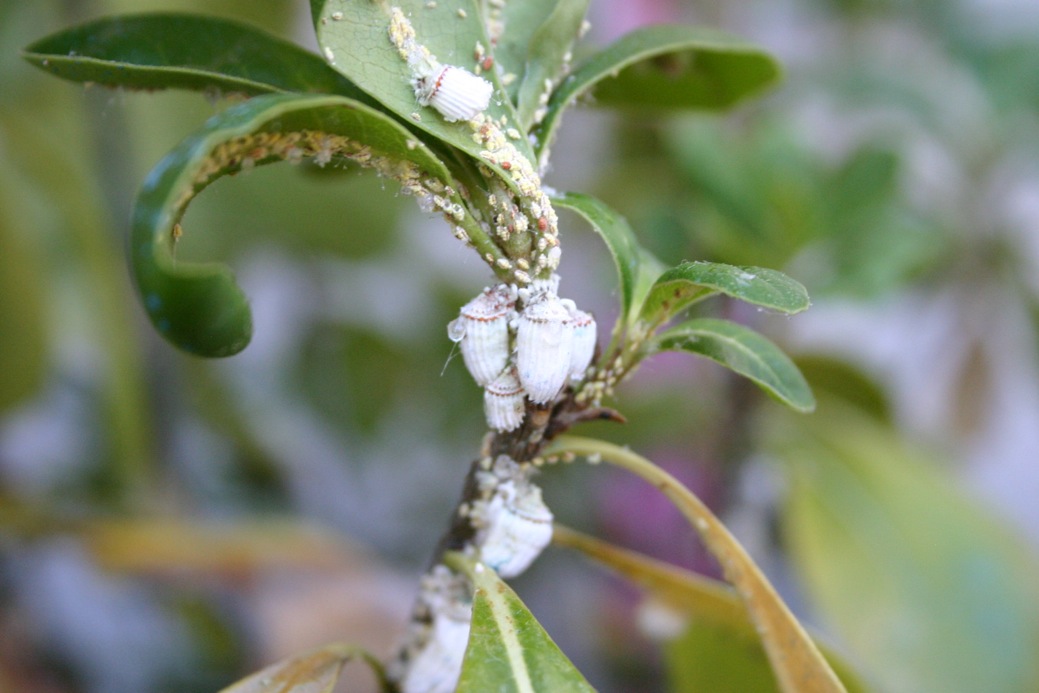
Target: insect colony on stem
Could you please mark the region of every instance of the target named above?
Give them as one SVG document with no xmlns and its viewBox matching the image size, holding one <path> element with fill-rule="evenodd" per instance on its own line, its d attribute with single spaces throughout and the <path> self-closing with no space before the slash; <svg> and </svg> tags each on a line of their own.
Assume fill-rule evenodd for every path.
<svg viewBox="0 0 1039 693">
<path fill-rule="evenodd" d="M 533 472 L 530 465 L 521 465 L 503 454 L 495 459 L 488 457 L 481 460 L 474 476 L 477 492 L 476 498 L 459 509 L 475 530 L 475 535 L 463 550 L 505 578 L 516 577 L 526 570 L 550 542 L 554 516 L 542 500 L 541 491 L 530 479 Z M 389 673 L 399 683 L 402 693 L 448 693 L 456 688 L 471 628 L 472 606 L 466 579 L 442 564 L 436 566 L 422 578 L 414 614 L 405 645 L 391 665 Z"/>
<path fill-rule="evenodd" d="M 568 382 L 581 380 L 592 359 L 596 341 L 596 323 L 590 314 L 577 308 L 573 301 L 557 296 L 558 274 L 546 280 L 534 280 L 529 288 L 520 289 L 513 285 L 500 284 L 485 289 L 461 309 L 459 317 L 448 325 L 448 337 L 458 343 L 465 365 L 476 382 L 485 388 L 485 413 L 489 427 L 501 432 L 513 431 L 523 423 L 524 397 L 542 406 L 555 399 Z M 517 311 L 517 304 L 523 302 L 523 308 Z"/>
<path fill-rule="evenodd" d="M 389 37 L 412 74 L 410 83 L 419 106 L 431 106 L 447 123 L 466 121 L 480 147 L 481 171 L 488 177 L 487 216 L 480 222 L 509 257 L 483 256 L 494 270 L 512 279 L 487 287 L 460 309 L 459 316 L 448 324 L 448 337 L 459 345 L 466 368 L 484 391 L 484 409 L 488 426 L 499 433 L 514 431 L 524 423 L 528 401 L 548 407 L 570 382 L 582 381 L 594 355 L 597 323 L 571 300 L 558 297 L 559 276 L 554 273 L 560 258 L 557 218 L 532 162 L 511 142 L 523 136 L 503 116 L 497 120 L 484 113 L 495 90 L 491 82 L 461 67 L 443 64 L 416 39 L 414 28 L 399 7 L 392 7 Z M 517 577 L 530 566 L 552 539 L 553 514 L 543 501 L 540 488 L 531 481 L 532 467 L 505 456 L 483 458 L 475 471 L 476 495 L 458 509 L 474 532 L 462 550 L 505 578 Z M 470 629 L 471 603 L 464 579 L 440 563 L 424 576 L 411 628 L 391 674 L 405 693 L 446 693 L 456 686 Z M 477 43 L 477 72 L 493 68 L 493 60 Z M 455 226 L 455 235 L 468 241 L 465 230 Z M 467 210 L 480 220 L 479 208 Z M 453 218 L 464 219 L 464 209 Z M 444 208 L 433 196 L 434 207 Z"/>
</svg>

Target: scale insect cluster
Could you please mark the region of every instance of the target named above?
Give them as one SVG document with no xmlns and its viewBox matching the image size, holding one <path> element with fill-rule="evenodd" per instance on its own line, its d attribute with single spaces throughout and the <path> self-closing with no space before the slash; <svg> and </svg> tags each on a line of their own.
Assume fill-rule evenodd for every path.
<svg viewBox="0 0 1039 693">
<path fill-rule="evenodd" d="M 594 354 L 596 342 L 596 323 L 590 314 L 577 308 L 573 301 L 557 296 L 558 275 L 548 279 L 536 280 L 528 287 L 520 288 L 502 283 L 486 289 L 460 309 L 459 317 L 448 324 L 448 337 L 458 344 L 467 368 L 476 382 L 485 389 L 484 407 L 488 425 L 498 432 L 513 431 L 523 423 L 526 399 L 539 405 L 547 404 L 554 400 L 568 383 L 582 380 Z"/>
</svg>

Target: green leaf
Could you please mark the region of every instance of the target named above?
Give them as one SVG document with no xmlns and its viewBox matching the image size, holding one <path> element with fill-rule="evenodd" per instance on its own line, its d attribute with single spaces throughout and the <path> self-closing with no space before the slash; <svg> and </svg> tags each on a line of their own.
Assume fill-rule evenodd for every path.
<svg viewBox="0 0 1039 693">
<path fill-rule="evenodd" d="M 807 383 L 794 363 L 773 343 L 755 331 L 730 321 L 716 319 L 702 318 L 682 323 L 654 337 L 647 345 L 647 353 L 670 350 L 680 350 L 704 356 L 750 379 L 774 398 L 798 411 L 809 412 L 815 408 L 815 400 Z"/>
<path fill-rule="evenodd" d="M 495 64 L 502 75 L 512 75 L 512 81 L 504 87 L 513 101 L 517 103 L 518 95 L 534 35 L 545 25 L 545 19 L 555 11 L 561 0 L 526 0 L 522 2 L 506 2 L 500 12 L 505 30 L 498 39 L 493 51 Z M 484 14 L 490 22 L 498 8 L 488 6 Z"/>
<path fill-rule="evenodd" d="M 480 153 L 484 146 L 473 140 L 473 132 L 467 122 L 446 122 L 434 108 L 419 106 L 412 83 L 414 74 L 391 40 L 390 29 L 393 8 L 399 7 L 414 29 L 416 41 L 427 49 L 443 64 L 459 66 L 471 71 L 476 71 L 475 51 L 477 42 L 486 48 L 491 45 L 485 34 L 480 11 L 475 0 L 429 3 L 424 0 L 368 0 L 346 3 L 311 0 L 311 8 L 319 43 L 331 65 L 387 108 L 417 127 L 481 160 Z M 496 70 L 480 75 L 495 84 L 495 93 L 486 112 L 489 117 L 507 119 L 503 128 L 519 128 L 515 112 L 498 79 Z M 522 137 L 512 142 L 528 160 L 535 161 L 528 141 Z"/>
<path fill-rule="evenodd" d="M 732 632 L 713 624 L 694 620 L 680 637 L 666 644 L 664 651 L 669 693 L 748 693 L 775 693 L 779 690 L 760 643 L 754 639 L 741 638 Z"/>
<path fill-rule="evenodd" d="M 216 179 L 248 167 L 308 156 L 331 158 L 342 156 L 365 162 L 387 175 L 400 175 L 409 165 L 417 181 L 431 177 L 445 182 L 451 179 L 444 165 L 403 127 L 382 113 L 353 100 L 337 96 L 307 96 L 276 94 L 257 97 L 213 117 L 200 132 L 186 139 L 154 168 L 138 195 L 133 216 L 131 266 L 142 301 L 154 325 L 174 345 L 201 356 L 229 356 L 245 348 L 252 334 L 251 314 L 244 295 L 226 266 L 212 263 L 198 264 L 177 261 L 175 254 L 178 224 L 192 198 Z"/>
<path fill-rule="evenodd" d="M 556 524 L 553 535 L 553 544 L 577 550 L 606 566 L 645 590 L 646 596 L 691 622 L 687 631 L 678 641 L 667 645 L 666 654 L 674 691 L 754 691 L 775 690 L 775 682 L 765 653 L 746 607 L 736 592 L 726 584 L 605 542 Z M 866 691 L 867 687 L 843 656 L 815 637 L 817 645 L 850 693 Z M 743 684 L 745 675 L 761 686 Z"/>
<path fill-rule="evenodd" d="M 740 39 L 712 29 L 677 25 L 660 25 L 633 31 L 579 64 L 551 98 L 548 113 L 538 132 L 541 150 L 550 144 L 563 112 L 578 97 L 591 93 L 599 105 L 646 108 L 678 108 L 725 109 L 776 82 L 781 74 L 778 64 L 763 50 Z"/>
<path fill-rule="evenodd" d="M 220 691 L 220 693 L 333 693 L 345 663 L 353 659 L 363 659 L 372 669 L 380 681 L 380 690 L 390 690 L 381 666 L 376 658 L 357 647 L 336 643 L 280 661 Z"/>
<path fill-rule="evenodd" d="M 541 106 L 548 106 L 540 101 L 542 95 L 549 96 L 551 90 L 545 87 L 548 81 L 554 86 L 562 76 L 567 66 L 567 58 L 579 33 L 587 11 L 589 0 L 560 0 L 532 37 L 528 47 L 522 81 L 518 94 L 517 106 L 518 118 L 526 131 L 535 121 L 535 113 Z"/>
<path fill-rule="evenodd" d="M 219 18 L 184 14 L 156 13 L 99 19 L 46 37 L 25 48 L 23 55 L 29 62 L 57 76 L 73 81 L 148 90 L 175 88 L 198 90 L 217 89 L 253 95 L 274 92 L 304 92 L 335 93 L 366 101 L 366 95 L 326 64 L 321 58 L 299 47 L 251 26 Z"/>
<path fill-rule="evenodd" d="M 617 270 L 620 287 L 622 315 L 621 323 L 635 309 L 641 305 L 653 282 L 663 269 L 663 265 L 640 245 L 632 229 L 626 220 L 599 200 L 587 195 L 575 193 L 552 197 L 553 205 L 573 211 L 583 217 L 604 240 L 613 258 Z"/>
<path fill-rule="evenodd" d="M 464 559 L 450 561 L 468 575 L 474 586 L 473 615 L 469 640 L 456 693 L 484 693 L 491 690 L 500 693 L 532 693 L 546 691 L 565 693 L 595 692 L 593 688 L 560 650 L 513 591 L 492 570 L 480 565 L 467 564 Z"/>
<path fill-rule="evenodd" d="M 562 434 L 554 440 L 542 451 L 546 457 L 571 453 L 593 460 L 610 463 L 634 473 L 663 493 L 683 515 L 721 566 L 726 579 L 735 588 L 754 624 L 780 688 L 785 693 L 838 693 L 847 691 L 813 641 L 742 545 L 700 499 L 671 475 L 643 457 L 624 447 L 598 440 Z"/>
<path fill-rule="evenodd" d="M 733 589 L 726 584 L 597 539 L 556 523 L 553 528 L 552 544 L 577 550 L 617 572 L 663 603 L 686 612 L 691 616 L 726 626 L 743 634 L 755 636 L 753 624 L 746 609 Z"/>
<path fill-rule="evenodd" d="M 891 423 L 894 419 L 891 402 L 883 387 L 872 377 L 858 367 L 834 356 L 825 356 L 820 354 L 798 355 L 795 361 L 797 366 L 819 398 L 833 396 L 880 421 Z"/>
<path fill-rule="evenodd" d="M 782 273 L 774 270 L 756 267 L 744 267 L 699 261 L 683 263 L 663 273 L 654 284 L 641 311 L 640 319 L 650 323 L 660 323 L 692 304 L 710 296 L 723 294 L 751 304 L 788 314 L 795 314 L 808 308 L 810 304 L 807 292 L 801 284 Z"/>
<path fill-rule="evenodd" d="M 807 599 L 863 665 L 876 676 L 883 690 L 964 693 L 982 691 L 1039 691 L 1039 564 L 1035 550 L 977 506 L 953 481 L 952 469 L 905 445 L 895 430 L 834 399 L 821 399 L 818 415 L 777 421 L 774 429 L 778 440 L 773 446 L 789 472 L 790 484 L 781 520 L 795 569 L 804 577 Z"/>
</svg>

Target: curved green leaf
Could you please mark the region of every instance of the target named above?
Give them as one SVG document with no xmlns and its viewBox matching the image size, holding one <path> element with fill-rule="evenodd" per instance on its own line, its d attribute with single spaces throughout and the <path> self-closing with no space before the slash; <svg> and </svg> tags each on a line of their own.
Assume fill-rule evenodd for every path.
<svg viewBox="0 0 1039 693">
<path fill-rule="evenodd" d="M 560 0 L 533 35 L 527 49 L 524 71 L 517 98 L 517 109 L 519 120 L 526 130 L 537 120 L 536 115 L 539 108 L 547 107 L 547 103 L 541 103 L 542 94 L 547 99 L 552 88 L 562 76 L 573 45 L 577 38 L 588 8 L 589 0 Z"/>
<path fill-rule="evenodd" d="M 556 523 L 553 527 L 553 544 L 578 551 L 607 567 L 644 589 L 652 597 L 669 606 L 680 610 L 697 619 L 724 626 L 742 635 L 756 637 L 753 624 L 737 593 L 727 584 L 683 569 L 576 531 Z"/>
<path fill-rule="evenodd" d="M 624 322 L 632 309 L 641 305 L 653 282 L 663 269 L 663 264 L 640 245 L 631 227 L 625 219 L 596 198 L 579 193 L 568 193 L 552 198 L 553 204 L 570 210 L 582 216 L 604 240 L 613 258 L 619 277 L 622 314 L 620 322 Z"/>
<path fill-rule="evenodd" d="M 419 128 L 479 159 L 484 146 L 473 139 L 473 132 L 467 122 L 446 122 L 434 108 L 419 106 L 412 83 L 414 75 L 390 37 L 392 9 L 399 8 L 413 27 L 416 41 L 427 49 L 443 64 L 455 65 L 476 72 L 476 45 L 490 46 L 476 0 L 438 3 L 421 0 L 366 0 L 362 2 L 330 2 L 326 0 L 311 0 L 311 9 L 319 43 L 329 64 L 390 110 Z M 519 128 L 516 114 L 499 81 L 496 70 L 480 75 L 495 84 L 495 94 L 485 113 L 496 120 L 505 117 L 504 129 Z M 529 161 L 534 161 L 529 142 L 523 136 L 510 141 Z"/>
<path fill-rule="evenodd" d="M 785 465 L 790 483 L 780 518 L 795 570 L 804 578 L 805 595 L 854 654 L 873 672 L 884 690 L 965 693 L 982 690 L 1023 692 L 1039 690 L 1039 562 L 1034 550 L 955 485 L 951 468 L 906 445 L 893 428 L 877 422 L 858 409 L 829 398 L 821 400 L 819 414 L 792 422 L 786 419 L 772 427 L 778 439 L 772 448 Z"/>
<path fill-rule="evenodd" d="M 767 655 L 781 691 L 785 693 L 839 693 L 847 691 L 816 645 L 741 544 L 700 499 L 671 475 L 643 457 L 626 448 L 599 440 L 562 434 L 554 440 L 542 451 L 547 457 L 570 453 L 621 467 L 637 475 L 658 489 L 673 503 L 699 535 L 705 546 L 718 561 L 728 582 L 732 584 L 744 604 Z"/>
<path fill-rule="evenodd" d="M 641 587 L 649 598 L 689 620 L 688 628 L 678 641 L 669 644 L 666 653 L 674 691 L 764 691 L 776 689 L 767 658 L 747 609 L 736 592 L 729 585 L 585 535 L 557 524 L 554 528 L 553 544 L 578 550 Z M 869 689 L 845 658 L 816 638 L 817 645 L 850 693 L 864 692 Z M 760 685 L 753 686 L 741 684 L 747 675 Z M 740 666 L 726 667 L 729 657 L 740 662 Z"/>
<path fill-rule="evenodd" d="M 24 49 L 23 56 L 29 62 L 59 77 L 73 81 L 148 90 L 175 88 L 199 90 L 219 89 L 253 95 L 274 92 L 304 92 L 333 93 L 368 101 L 367 96 L 317 56 L 295 45 L 248 25 L 214 17 L 169 13 L 155 13 L 104 18 L 77 26 L 38 40 Z"/>
<path fill-rule="evenodd" d="M 512 590 L 493 571 L 480 564 L 473 565 L 457 554 L 449 559 L 449 563 L 467 574 L 474 586 L 473 612 L 470 636 L 456 693 L 484 693 L 488 691 L 503 693 L 532 693 L 547 691 L 571 693 L 594 692 L 594 690 L 558 647 Z"/>
<path fill-rule="evenodd" d="M 361 659 L 369 665 L 378 678 L 381 690 L 391 690 L 381 665 L 375 657 L 358 647 L 335 643 L 278 662 L 220 691 L 220 693 L 333 693 L 343 668 L 351 659 Z"/>
<path fill-rule="evenodd" d="M 808 294 L 804 287 L 798 282 L 778 271 L 756 267 L 744 267 L 700 261 L 686 262 L 664 272 L 653 285 L 642 308 L 640 319 L 652 323 L 660 323 L 694 303 L 713 295 L 723 294 L 751 304 L 788 314 L 794 314 L 807 309 L 810 305 Z"/>
<path fill-rule="evenodd" d="M 175 257 L 178 224 L 192 198 L 217 178 L 257 165 L 312 156 L 321 163 L 340 155 L 375 167 L 381 173 L 395 177 L 412 176 L 415 181 L 450 181 L 445 166 L 404 128 L 384 114 L 345 97 L 274 94 L 258 97 L 233 107 L 209 120 L 203 130 L 185 140 L 155 167 L 138 194 L 133 215 L 130 264 L 144 305 L 155 327 L 176 346 L 202 356 L 229 356 L 243 349 L 251 339 L 251 316 L 246 298 L 226 266 L 212 263 L 199 264 L 180 262 Z"/>
<path fill-rule="evenodd" d="M 599 105 L 623 107 L 725 109 L 775 82 L 781 76 L 778 64 L 763 50 L 738 38 L 713 29 L 678 25 L 663 25 L 643 28 L 632 32 L 582 62 L 560 86 L 551 98 L 548 114 L 539 129 L 540 150 L 549 146 L 564 110 L 580 96 L 591 92 Z"/>
<path fill-rule="evenodd" d="M 647 353 L 670 350 L 685 351 L 706 357 L 752 380 L 775 399 L 801 412 L 811 412 L 815 406 L 815 400 L 807 383 L 794 363 L 773 343 L 755 331 L 733 322 L 717 319 L 701 318 L 682 323 L 654 337 L 647 345 Z"/>
</svg>

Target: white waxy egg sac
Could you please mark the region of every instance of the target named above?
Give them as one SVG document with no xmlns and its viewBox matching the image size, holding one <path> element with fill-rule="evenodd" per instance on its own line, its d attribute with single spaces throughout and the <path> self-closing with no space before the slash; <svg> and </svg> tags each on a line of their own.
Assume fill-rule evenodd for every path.
<svg viewBox="0 0 1039 693">
<path fill-rule="evenodd" d="M 493 85 L 486 80 L 460 67 L 449 65 L 439 65 L 429 75 L 418 78 L 415 82 L 416 98 L 422 106 L 433 106 L 447 122 L 469 121 L 488 107 L 493 91 Z"/>
<path fill-rule="evenodd" d="M 520 381 L 532 401 L 543 405 L 555 398 L 565 384 L 570 371 L 573 346 L 574 331 L 570 325 L 571 319 L 569 311 L 555 294 L 546 292 L 530 302 L 521 314 L 518 322 L 516 344 L 516 363 Z"/>
<path fill-rule="evenodd" d="M 429 638 L 414 655 L 400 684 L 403 693 L 451 693 L 457 688 L 470 631 L 470 620 L 455 618 L 452 614 L 438 613 L 434 615 Z"/>
<path fill-rule="evenodd" d="M 478 533 L 475 541 L 482 562 L 496 570 L 502 578 L 513 578 L 525 571 L 550 542 L 552 535 L 553 514 L 543 502 L 540 489 L 533 483 L 506 481 L 497 488 L 487 505 L 484 517 L 484 528 Z"/>
<path fill-rule="evenodd" d="M 484 394 L 484 408 L 488 426 L 499 432 L 506 432 L 514 430 L 522 424 L 525 413 L 525 393 L 513 369 L 509 368 L 501 373 L 496 379 L 486 386 Z"/>
<path fill-rule="evenodd" d="M 485 290 L 461 309 L 459 317 L 448 325 L 448 337 L 458 343 L 465 365 L 476 382 L 482 386 L 487 386 L 505 369 L 509 358 L 509 321 L 513 314 L 515 302 L 507 285 L 500 284 Z"/>
<path fill-rule="evenodd" d="M 593 357 L 597 338 L 597 328 L 596 323 L 592 315 L 575 307 L 571 312 L 571 326 L 573 330 L 573 343 L 569 373 L 570 381 L 579 381 L 583 379 Z"/>
</svg>

